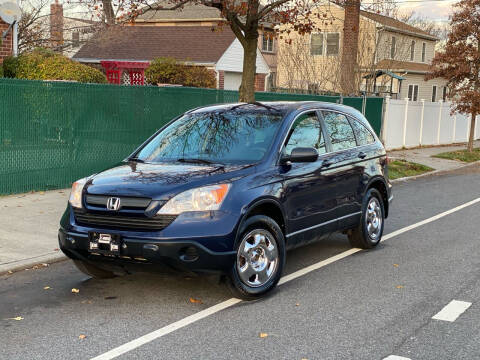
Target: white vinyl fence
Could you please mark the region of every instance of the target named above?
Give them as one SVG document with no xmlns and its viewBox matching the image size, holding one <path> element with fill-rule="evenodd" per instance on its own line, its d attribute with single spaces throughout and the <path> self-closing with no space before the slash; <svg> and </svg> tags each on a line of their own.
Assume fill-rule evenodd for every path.
<svg viewBox="0 0 480 360">
<path fill-rule="evenodd" d="M 470 116 L 463 114 L 450 114 L 451 102 L 428 102 L 423 100 L 415 102 L 407 100 L 396 100 L 386 97 L 382 129 L 382 139 L 387 149 L 396 149 L 414 147 L 422 145 L 434 145 L 458 143 L 467 141 L 470 127 Z M 480 138 L 480 115 L 476 120 L 475 139 Z"/>
</svg>

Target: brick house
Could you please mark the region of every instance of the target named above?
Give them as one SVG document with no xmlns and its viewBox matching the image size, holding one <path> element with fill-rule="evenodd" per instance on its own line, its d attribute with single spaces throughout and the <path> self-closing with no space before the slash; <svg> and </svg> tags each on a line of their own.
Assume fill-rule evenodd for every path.
<svg viewBox="0 0 480 360">
<path fill-rule="evenodd" d="M 134 68 L 129 69 L 127 63 L 137 63 L 130 66 L 139 66 L 143 63 L 148 63 L 158 57 L 172 57 L 178 60 L 197 66 L 203 66 L 216 72 L 218 89 L 239 90 L 243 68 L 243 49 L 228 26 L 222 26 L 225 21 L 222 17 L 218 9 L 195 3 L 188 3 L 180 10 L 146 11 L 137 18 L 135 22 L 103 31 L 97 34 L 74 55 L 73 59 L 84 63 L 99 64 L 103 61 L 114 62 L 120 66 L 124 66 L 123 77 L 123 83 L 128 83 Z M 276 42 L 269 32 L 270 27 L 264 26 L 259 39 L 257 58 L 256 91 L 263 91 L 268 90 L 275 86 L 276 72 Z M 172 5 L 166 2 L 165 7 Z"/>
<path fill-rule="evenodd" d="M 353 57 L 357 51 L 357 63 L 353 79 L 356 92 L 364 91 L 370 94 L 390 95 L 396 98 L 409 98 L 414 101 L 422 99 L 436 101 L 447 98 L 446 79 L 435 79 L 424 81 L 425 74 L 429 72 L 438 38 L 418 28 L 389 17 L 361 10 L 359 26 L 358 47 L 347 48 L 347 53 L 343 53 L 344 32 L 345 22 L 345 9 L 333 2 L 323 1 L 312 11 L 319 14 L 319 22 L 324 21 L 324 14 L 328 20 L 318 25 L 323 31 L 305 35 L 301 35 L 294 31 L 287 35 L 287 40 L 291 40 L 291 44 L 280 43 L 278 71 L 277 79 L 280 87 L 310 90 L 314 92 L 342 92 L 342 80 L 342 56 Z M 282 28 L 287 31 L 288 24 Z"/>
<path fill-rule="evenodd" d="M 0 48 L 0 64 L 2 64 L 4 58 L 12 55 L 13 53 L 13 29 L 10 29 L 6 35 L 5 38 L 2 38 L 2 34 L 9 28 L 9 24 L 5 23 L 0 17 L 0 43 L 1 41 Z"/>
</svg>

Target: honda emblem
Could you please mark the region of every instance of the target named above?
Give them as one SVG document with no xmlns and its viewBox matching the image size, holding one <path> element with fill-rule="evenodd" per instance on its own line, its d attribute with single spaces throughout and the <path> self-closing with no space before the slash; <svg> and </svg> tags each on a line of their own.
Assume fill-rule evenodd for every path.
<svg viewBox="0 0 480 360">
<path fill-rule="evenodd" d="M 116 211 L 120 209 L 121 202 L 119 197 L 109 197 L 107 201 L 107 209 L 110 210 Z"/>
</svg>

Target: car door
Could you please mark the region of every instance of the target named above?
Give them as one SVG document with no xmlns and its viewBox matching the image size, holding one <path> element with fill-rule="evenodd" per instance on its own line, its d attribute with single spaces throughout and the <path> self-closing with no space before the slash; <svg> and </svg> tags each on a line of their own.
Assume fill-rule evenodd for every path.
<svg viewBox="0 0 480 360">
<path fill-rule="evenodd" d="M 333 189 L 334 185 L 331 180 L 329 175 L 322 172 L 323 157 L 327 152 L 327 146 L 319 115 L 316 111 L 308 111 L 297 116 L 283 146 L 282 153 L 288 155 L 295 147 L 312 147 L 318 150 L 319 158 L 316 162 L 286 164 L 280 166 L 283 178 L 284 198 L 284 203 L 287 214 L 289 233 L 287 237 L 287 243 L 290 248 L 305 242 L 317 239 L 330 231 L 329 224 L 320 225 L 330 221 L 335 207 L 335 197 Z"/>
<path fill-rule="evenodd" d="M 362 158 L 365 154 L 361 153 L 357 145 L 356 136 L 348 118 L 345 114 L 334 111 L 322 111 L 323 121 L 331 151 L 329 159 L 330 165 L 329 169 L 332 180 L 335 184 L 335 206 L 334 215 L 338 220 L 337 229 L 341 229 L 348 228 L 357 223 L 360 217 L 361 205 L 361 198 L 358 197 L 364 186 L 363 181 L 363 177 L 365 170 L 364 162 Z"/>
</svg>

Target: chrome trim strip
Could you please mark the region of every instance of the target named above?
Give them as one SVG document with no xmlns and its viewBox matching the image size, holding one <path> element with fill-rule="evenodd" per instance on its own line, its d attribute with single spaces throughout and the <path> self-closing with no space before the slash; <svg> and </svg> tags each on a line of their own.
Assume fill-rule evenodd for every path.
<svg viewBox="0 0 480 360">
<path fill-rule="evenodd" d="M 287 238 L 294 235 L 310 230 L 323 226 L 327 225 L 336 221 L 344 219 L 350 217 L 360 214 L 361 214 L 361 211 L 354 213 L 337 218 L 320 224 L 316 225 L 300 230 L 294 232 L 286 235 Z"/>
<path fill-rule="evenodd" d="M 75 232 L 66 232 L 67 235 L 73 236 L 77 237 L 88 238 L 88 234 L 84 234 Z"/>
</svg>

